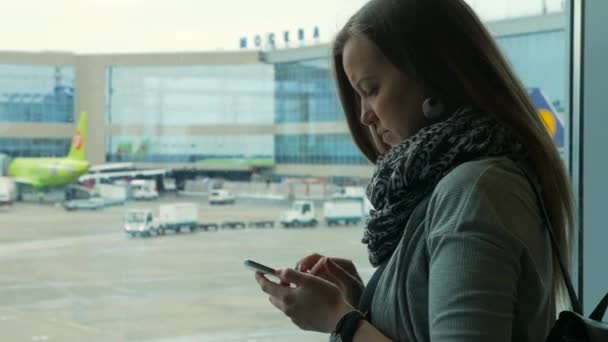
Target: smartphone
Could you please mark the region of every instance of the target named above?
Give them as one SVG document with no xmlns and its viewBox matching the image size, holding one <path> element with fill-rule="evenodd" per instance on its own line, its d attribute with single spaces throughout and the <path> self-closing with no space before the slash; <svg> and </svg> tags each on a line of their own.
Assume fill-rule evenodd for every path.
<svg viewBox="0 0 608 342">
<path fill-rule="evenodd" d="M 256 262 L 251 260 L 245 260 L 244 263 L 245 267 L 246 267 L 254 271 L 269 275 L 275 276 L 276 278 L 276 270 L 272 268 Z"/>
</svg>

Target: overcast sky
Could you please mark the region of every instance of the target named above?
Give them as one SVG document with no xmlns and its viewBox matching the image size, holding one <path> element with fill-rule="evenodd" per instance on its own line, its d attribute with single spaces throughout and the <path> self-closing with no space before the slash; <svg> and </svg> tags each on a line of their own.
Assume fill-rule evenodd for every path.
<svg viewBox="0 0 608 342">
<path fill-rule="evenodd" d="M 291 30 L 291 41 L 296 40 L 297 28 L 303 28 L 309 38 L 315 25 L 320 29 L 320 40 L 324 42 L 330 41 L 337 30 L 367 0 L 153 0 L 2 0 L 0 27 L 0 50 L 35 51 L 47 50 L 86 53 L 195 51 L 238 50 L 240 37 L 247 37 L 251 45 L 256 34 L 276 33 L 278 42 L 282 42 L 282 31 Z M 540 13 L 544 1 L 549 11 L 561 10 L 562 0 L 467 0 L 484 20 Z"/>
</svg>

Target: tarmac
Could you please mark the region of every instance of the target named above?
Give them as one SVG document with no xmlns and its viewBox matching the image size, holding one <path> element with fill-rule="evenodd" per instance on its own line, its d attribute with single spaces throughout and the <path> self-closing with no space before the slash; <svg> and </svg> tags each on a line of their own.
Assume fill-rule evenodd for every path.
<svg viewBox="0 0 608 342">
<path fill-rule="evenodd" d="M 60 206 L 17 203 L 10 207 L 0 208 L 0 261 L 2 265 L 0 280 L 0 329 L 3 341 L 316 341 L 327 341 L 327 335 L 302 331 L 270 304 L 266 295 L 260 291 L 252 272 L 243 267 L 243 259 L 251 259 L 277 268 L 292 267 L 299 258 L 314 252 L 353 259 L 365 281 L 374 272 L 367 260 L 365 245 L 360 244 L 363 226 L 302 228 L 298 229 L 271 228 L 221 229 L 217 231 L 199 231 L 145 238 L 130 238 L 121 230 L 125 210 L 135 207 L 157 208 L 161 202 L 198 202 L 201 222 L 276 219 L 290 204 L 286 202 L 251 200 L 239 200 L 235 205 L 209 206 L 205 199 L 170 197 L 150 202 L 132 202 L 125 205 L 88 212 L 67 212 Z"/>
</svg>

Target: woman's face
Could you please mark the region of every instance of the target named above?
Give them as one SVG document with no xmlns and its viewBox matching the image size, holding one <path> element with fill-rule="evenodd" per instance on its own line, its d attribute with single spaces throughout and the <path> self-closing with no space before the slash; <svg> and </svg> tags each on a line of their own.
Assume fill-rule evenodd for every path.
<svg viewBox="0 0 608 342">
<path fill-rule="evenodd" d="M 428 123 L 422 112 L 422 106 L 423 98 L 418 85 L 388 61 L 373 42 L 363 35 L 355 35 L 348 40 L 343 51 L 343 66 L 350 83 L 360 98 L 360 121 L 377 134 L 381 141 L 392 147 L 411 136 Z"/>
</svg>

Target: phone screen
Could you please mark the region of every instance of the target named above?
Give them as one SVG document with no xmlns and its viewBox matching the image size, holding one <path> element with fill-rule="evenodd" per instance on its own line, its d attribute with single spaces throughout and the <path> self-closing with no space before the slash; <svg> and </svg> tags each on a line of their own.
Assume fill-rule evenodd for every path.
<svg viewBox="0 0 608 342">
<path fill-rule="evenodd" d="M 244 263 L 245 267 L 246 267 L 254 271 L 261 272 L 261 273 L 275 276 L 276 272 L 276 270 L 272 268 L 256 262 L 251 260 L 245 260 Z"/>
</svg>

